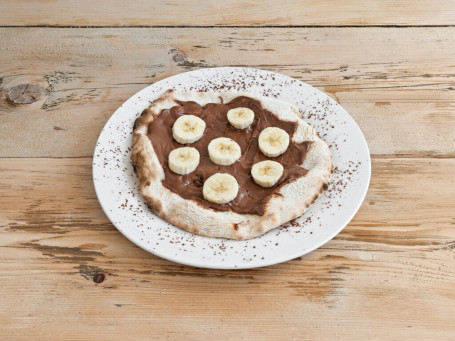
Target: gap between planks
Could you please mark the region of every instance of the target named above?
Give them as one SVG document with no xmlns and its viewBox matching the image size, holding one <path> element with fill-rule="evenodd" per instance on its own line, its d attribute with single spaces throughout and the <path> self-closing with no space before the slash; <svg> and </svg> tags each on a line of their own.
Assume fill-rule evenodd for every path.
<svg viewBox="0 0 455 341">
<path fill-rule="evenodd" d="M 438 155 L 416 154 L 370 154 L 371 159 L 450 159 L 455 158 L 455 155 Z M 59 157 L 45 156 L 39 156 L 35 157 L 23 156 L 0 157 L 0 161 L 2 159 L 82 159 L 93 158 L 93 155 L 89 155 L 87 156 L 63 156 Z"/>
<path fill-rule="evenodd" d="M 121 26 L 109 25 L 107 26 L 99 25 L 29 25 L 0 25 L 0 28 L 91 28 L 95 29 L 114 28 L 126 28 L 124 29 L 133 28 L 438 28 L 455 27 L 455 25 L 127 25 Z"/>
</svg>

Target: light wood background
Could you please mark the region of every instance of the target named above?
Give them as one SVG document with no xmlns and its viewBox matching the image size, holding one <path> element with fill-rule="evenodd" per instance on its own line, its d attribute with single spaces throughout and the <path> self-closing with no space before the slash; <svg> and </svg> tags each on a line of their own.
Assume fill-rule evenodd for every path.
<svg viewBox="0 0 455 341">
<path fill-rule="evenodd" d="M 0 1 L 0 340 L 120 339 L 173 340 L 229 339 L 260 340 L 455 340 L 455 1 L 262 1 L 134 1 Z M 372 152 L 372 181 L 366 200 L 349 226 L 333 240 L 312 253 L 286 263 L 260 269 L 228 271 L 191 268 L 162 260 L 134 246 L 111 225 L 97 202 L 92 183 L 91 162 L 96 138 L 113 111 L 134 93 L 159 79 L 182 72 L 211 66 L 250 66 L 275 71 L 300 79 L 328 93 L 349 111 L 363 130 Z M 23 88 L 14 88 L 24 83 L 36 91 L 24 105 Z M 100 274 L 106 275 L 101 283 L 93 282 Z"/>
</svg>

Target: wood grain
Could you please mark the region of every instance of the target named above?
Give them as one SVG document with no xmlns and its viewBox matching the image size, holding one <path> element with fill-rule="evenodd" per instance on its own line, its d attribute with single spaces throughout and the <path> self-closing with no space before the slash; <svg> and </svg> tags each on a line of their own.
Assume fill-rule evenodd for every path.
<svg viewBox="0 0 455 341">
<path fill-rule="evenodd" d="M 455 141 L 452 136 L 455 129 L 455 65 L 452 60 L 455 53 L 455 27 L 439 28 L 214 28 L 209 30 L 202 28 L 102 28 L 98 29 L 64 28 L 0 28 L 2 39 L 0 58 L 0 88 L 0 157 L 91 157 L 96 139 L 104 124 L 118 106 L 137 91 L 162 78 L 182 72 L 204 67 L 223 66 L 250 66 L 279 72 L 305 81 L 328 93 L 343 105 L 357 121 L 365 134 L 373 155 L 420 157 L 442 157 L 455 156 Z M 42 97 L 30 104 L 18 105 L 8 99 L 8 90 L 21 84 L 38 84 L 42 89 Z"/>
<path fill-rule="evenodd" d="M 192 2 L 179 0 L 157 1 L 142 0 L 138 1 L 120 2 L 112 0 L 99 2 L 86 0 L 74 1 L 67 0 L 49 1 L 23 0 L 14 2 L 4 0 L 0 2 L 0 24 L 4 26 L 46 25 L 55 26 L 164 26 L 183 25 L 187 26 L 216 25 L 274 25 L 278 26 L 299 25 L 353 25 L 357 26 L 380 25 L 455 25 L 455 2 L 451 0 L 423 0 L 407 1 L 379 0 L 365 1 L 347 0 L 313 1 L 309 0 L 299 1 L 295 0 L 285 1 L 252 1 L 238 0 L 222 2 L 211 0 Z"/>
<path fill-rule="evenodd" d="M 0 305 L 2 310 L 0 338 L 35 338 L 104 339 L 145 338 L 173 340 L 211 338 L 221 335 L 236 339 L 253 337 L 274 340 L 286 334 L 286 339 L 354 340 L 394 338 L 448 340 L 455 334 L 454 252 L 455 244 L 455 217 L 452 213 L 455 200 L 455 179 L 446 175 L 455 173 L 455 159 L 386 159 L 374 160 L 371 186 L 364 204 L 351 224 L 333 240 L 321 248 L 303 257 L 283 264 L 261 269 L 230 271 L 190 268 L 159 259 L 138 248 L 119 233 L 104 216 L 96 200 L 91 179 L 90 159 L 12 159 L 2 159 L 0 166 L 0 187 L 3 191 L 0 206 L 1 237 L 0 258 Z M 92 278 L 99 273 L 105 274 L 105 280 L 97 285 Z"/>
<path fill-rule="evenodd" d="M 277 340 L 455 340 L 455 212 L 455 0 L 377 1 L 228 1 L 222 3 L 210 0 L 194 3 L 177 0 L 128 2 L 0 0 L 0 131 L 0 340 L 92 339 L 107 340 L 143 339 L 162 340 L 240 339 Z M 373 160 L 371 186 L 362 207 L 347 228 L 329 243 L 301 258 L 262 269 L 231 271 L 191 268 L 166 261 L 141 250 L 122 236 L 104 215 L 94 193 L 91 170 L 92 155 L 97 135 L 117 107 L 137 91 L 163 78 L 186 71 L 213 66 L 248 66 L 279 72 L 300 79 L 328 93 L 345 107 L 359 124 L 369 144 Z"/>
</svg>

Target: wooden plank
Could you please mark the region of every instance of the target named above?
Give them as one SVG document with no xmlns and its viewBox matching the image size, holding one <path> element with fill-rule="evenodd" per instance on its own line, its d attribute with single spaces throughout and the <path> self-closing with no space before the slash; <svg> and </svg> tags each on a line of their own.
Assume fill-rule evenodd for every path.
<svg viewBox="0 0 455 341">
<path fill-rule="evenodd" d="M 0 126 L 0 157 L 72 157 L 91 156 L 97 137 L 108 118 L 122 102 L 147 85 L 165 77 L 197 68 L 217 66 L 248 66 L 280 72 L 305 81 L 328 93 L 342 104 L 358 122 L 365 134 L 373 155 L 444 156 L 455 156 L 455 141 L 452 136 L 455 129 L 455 65 L 452 60 L 455 53 L 455 27 L 437 28 L 216 28 L 209 30 L 201 28 L 133 28 L 129 29 L 107 28 L 98 29 L 8 28 L 0 29 L 2 40 L 0 59 L 1 70 L 0 111 L 2 122 Z M 21 84 L 38 84 L 42 89 L 42 97 L 30 104 L 16 104 L 9 99 L 9 90 Z"/>
<path fill-rule="evenodd" d="M 0 206 L 0 237 L 2 241 L 0 256 L 0 305 L 2 309 L 0 334 L 2 338 L 57 338 L 85 339 L 95 337 L 101 339 L 150 338 L 179 340 L 191 336 L 194 340 L 212 338 L 216 335 L 224 335 L 237 339 L 315 339 L 326 340 L 341 339 L 360 340 L 380 338 L 429 339 L 448 339 L 455 334 L 455 297 L 453 289 L 455 274 L 453 250 L 455 245 L 455 220 L 452 213 L 455 200 L 455 159 L 375 159 L 370 189 L 362 208 L 349 226 L 331 242 L 306 256 L 283 264 L 261 269 L 234 271 L 199 269 L 174 264 L 151 255 L 135 246 L 114 229 L 102 213 L 92 188 L 90 159 L 12 159 L 2 159 L 0 166 L 0 187 L 2 191 Z M 105 274 L 105 280 L 97 284 L 92 280 L 97 273 Z"/>
<path fill-rule="evenodd" d="M 75 229 L 100 226 L 102 230 L 111 229 L 105 225 L 109 222 L 102 212 L 95 195 L 92 181 L 91 158 L 52 159 L 42 158 L 3 158 L 0 163 L 2 198 L 0 209 L 3 227 L 8 226 L 10 231 L 31 231 L 35 232 L 64 234 Z M 418 229 L 435 228 L 440 225 L 446 229 L 455 222 L 451 215 L 455 198 L 455 159 L 406 159 L 373 159 L 372 182 L 364 205 L 357 215 L 351 226 L 368 226 L 379 235 L 386 233 L 379 226 L 395 229 L 401 226 Z M 434 236 L 435 231 L 428 236 Z"/>
<path fill-rule="evenodd" d="M 162 1 L 151 1 L 143 0 L 131 2 L 105 1 L 100 2 L 84 0 L 79 1 L 61 0 L 48 2 L 25 0 L 12 2 L 4 0 L 0 2 L 0 24 L 6 26 L 44 25 L 59 26 L 146 26 L 162 25 L 166 26 L 183 25 L 187 26 L 226 25 L 272 25 L 276 26 L 303 25 L 354 25 L 358 26 L 375 25 L 455 25 L 455 2 L 451 0 L 421 0 L 409 1 L 377 0 L 360 2 L 355 0 L 327 1 L 295 0 L 280 2 L 270 0 L 258 2 L 254 1 L 236 0 L 221 3 L 215 0 L 206 0 L 195 3 L 180 0 Z"/>
</svg>

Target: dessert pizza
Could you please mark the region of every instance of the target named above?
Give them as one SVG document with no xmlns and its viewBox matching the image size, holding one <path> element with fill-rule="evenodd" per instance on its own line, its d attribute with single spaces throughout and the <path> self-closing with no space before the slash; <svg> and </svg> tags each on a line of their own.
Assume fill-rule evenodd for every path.
<svg viewBox="0 0 455 341">
<path fill-rule="evenodd" d="M 226 93 L 203 92 L 179 93 L 169 90 L 151 104 L 135 122 L 133 140 L 133 165 L 139 180 L 140 190 L 150 209 L 165 220 L 184 230 L 207 237 L 221 237 L 240 240 L 256 237 L 302 214 L 318 197 L 327 188 L 332 169 L 332 157 L 328 146 L 302 118 L 299 112 L 290 104 L 262 96 L 245 93 Z"/>
</svg>

